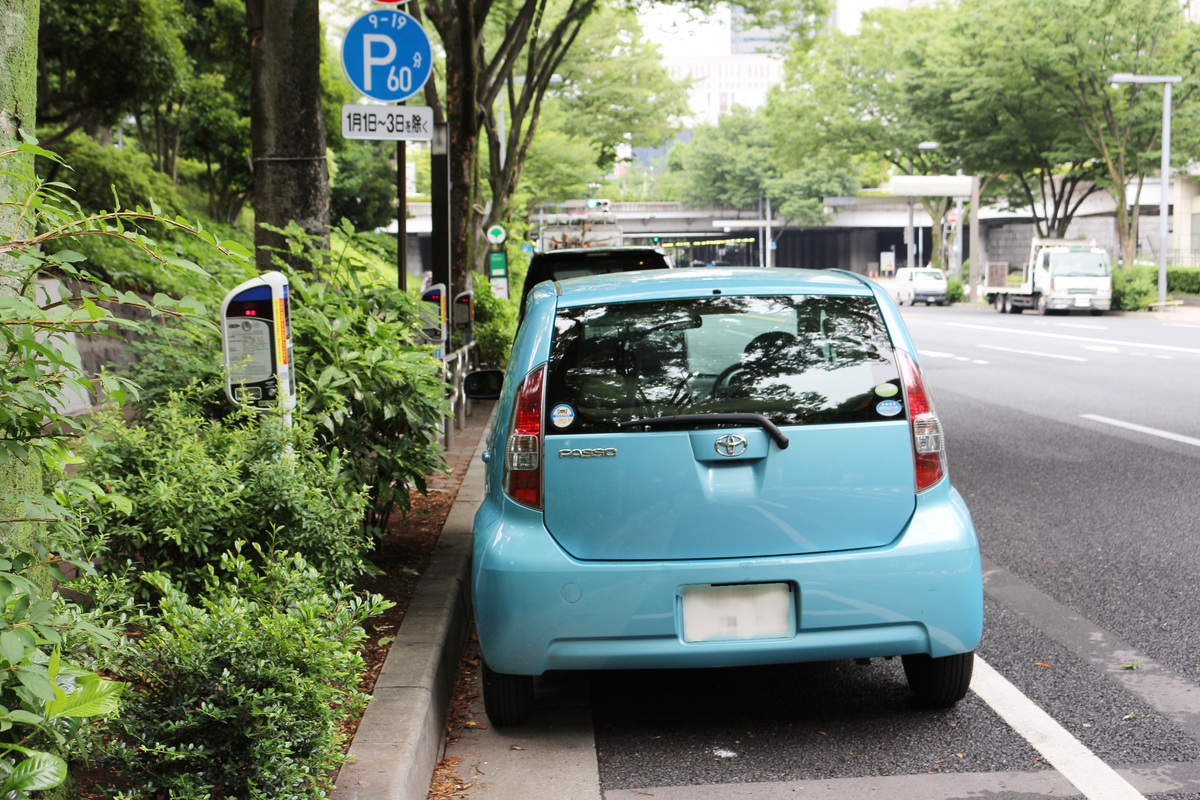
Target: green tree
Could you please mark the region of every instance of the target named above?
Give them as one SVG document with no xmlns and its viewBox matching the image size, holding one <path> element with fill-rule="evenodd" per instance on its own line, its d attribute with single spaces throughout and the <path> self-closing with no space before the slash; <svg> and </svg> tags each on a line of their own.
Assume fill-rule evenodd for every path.
<svg viewBox="0 0 1200 800">
<path fill-rule="evenodd" d="M 663 66 L 658 46 L 647 41 L 632 9 L 603 7 L 586 22 L 575 45 L 567 54 L 558 70 L 563 82 L 551 88 L 560 99 L 565 113 L 561 130 L 573 136 L 589 139 L 597 151 L 596 164 L 608 171 L 617 159 L 618 145 L 631 147 L 658 146 L 669 140 L 680 128 L 680 119 L 688 113 L 687 82 L 673 80 Z"/>
<path fill-rule="evenodd" d="M 812 158 L 829 159 L 838 164 L 857 164 L 869 179 L 884 180 L 888 173 L 941 174 L 953 167 L 953 155 L 943 149 L 921 149 L 922 142 L 936 141 L 934 127 L 914 113 L 909 99 L 914 75 L 943 35 L 944 8 L 919 7 L 904 11 L 878 9 L 863 16 L 860 32 L 854 36 L 831 30 L 819 35 L 812 46 L 794 46 L 789 54 L 784 85 L 769 96 L 768 128 L 781 158 L 799 161 Z M 933 220 L 942 220 L 950 207 L 950 198 L 921 197 L 920 201 Z M 940 266 L 941 224 L 933 225 L 934 263 Z"/>
<path fill-rule="evenodd" d="M 1008 52 L 1013 43 L 998 41 L 989 9 L 978 3 L 945 10 L 950 20 L 927 62 L 914 66 L 907 97 L 914 114 L 928 124 L 931 138 L 941 144 L 941 150 L 969 174 L 984 176 L 993 196 L 999 196 L 1010 207 L 1029 211 L 1039 236 L 1065 237 L 1072 219 L 1084 200 L 1103 189 L 1106 172 L 1084 130 L 1061 113 L 1049 97 L 1052 89 L 1023 69 L 1015 69 L 1009 57 L 997 57 L 999 51 Z"/>
<path fill-rule="evenodd" d="M 487 225 L 504 220 L 535 131 L 542 103 L 566 54 L 574 45 L 586 20 L 598 8 L 598 0 L 522 0 L 504 5 L 487 0 L 426 0 L 420 11 L 435 29 L 445 49 L 445 84 L 440 91 L 434 81 L 426 85 L 426 102 L 448 123 L 450 142 L 452 262 L 457 290 L 469 288 L 467 271 L 483 268 L 483 231 Z M 747 10 L 757 18 L 789 25 L 796 37 L 803 37 L 826 6 L 825 0 L 748 0 Z M 713 0 L 675 0 L 680 9 L 711 8 Z M 480 144 L 486 128 L 486 165 L 481 162 Z M 498 104 L 504 103 L 504 126 L 499 123 Z M 504 134 L 504 158 L 501 157 L 501 130 Z"/>
<path fill-rule="evenodd" d="M 38 68 L 38 117 L 41 124 L 55 126 L 54 132 L 43 141 L 50 145 L 81 128 L 96 136 L 100 129 L 111 127 L 128 114 L 149 105 L 157 106 L 156 99 L 177 93 L 188 73 L 188 62 L 180 35 L 186 19 L 180 0 L 100 0 L 83 4 L 59 0 L 46 0 L 41 5 Z"/>
<path fill-rule="evenodd" d="M 251 124 L 235 94 L 226 89 L 227 79 L 221 74 L 198 75 L 188 82 L 180 115 L 180 143 L 182 152 L 201 161 L 204 167 L 204 180 L 208 196 L 208 211 L 211 216 L 231 224 L 237 220 L 249 197 L 253 184 L 253 177 L 246 155 L 250 148 Z"/>
<path fill-rule="evenodd" d="M 396 219 L 397 172 L 393 163 L 396 148 L 392 142 L 354 142 L 335 155 L 335 171 L 331 180 L 330 199 L 330 220 L 338 225 L 343 220 L 349 220 L 356 229 L 368 231 L 385 226 Z"/>
<path fill-rule="evenodd" d="M 721 115 L 715 125 L 699 126 L 692 141 L 673 147 L 670 159 L 672 170 L 677 173 L 683 202 L 695 207 L 714 206 L 750 207 L 769 197 L 773 212 L 783 217 L 784 222 L 808 226 L 820 225 L 825 220 L 822 197 L 853 194 L 860 185 L 856 171 L 850 166 L 822 153 L 807 154 L 794 161 L 778 159 L 777 149 L 765 124 L 766 111 L 736 107 L 729 113 Z"/>
<path fill-rule="evenodd" d="M 1180 135 L 1173 150 L 1181 163 L 1197 154 L 1195 92 L 1200 83 L 1200 40 L 1176 0 L 1061 0 L 1050 5 L 1028 0 L 969 0 L 962 7 L 974 24 L 987 25 L 987 34 L 977 42 L 991 69 L 1002 74 L 1022 73 L 1044 90 L 1036 96 L 1039 111 L 1048 112 L 1080 130 L 1091 146 L 1092 157 L 1104 168 L 1104 183 L 1116 202 L 1118 231 L 1126 265 L 1136 256 L 1141 193 L 1145 177 L 1157 170 L 1161 153 L 1161 86 L 1109 87 L 1110 76 L 1115 73 L 1183 75 L 1185 81 L 1174 90 L 1174 132 Z"/>
</svg>

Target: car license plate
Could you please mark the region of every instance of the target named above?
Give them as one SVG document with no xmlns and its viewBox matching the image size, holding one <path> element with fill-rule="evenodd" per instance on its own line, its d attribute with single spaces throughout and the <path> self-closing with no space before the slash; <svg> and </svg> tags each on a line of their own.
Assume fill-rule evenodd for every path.
<svg viewBox="0 0 1200 800">
<path fill-rule="evenodd" d="M 687 642 L 702 642 L 789 638 L 794 635 L 796 626 L 792 587 L 786 583 L 718 585 L 705 584 L 681 587 L 683 640 Z"/>
<path fill-rule="evenodd" d="M 1079 307 L 1090 307 L 1091 303 L 1091 298 L 1088 296 L 1078 296 L 1074 298 L 1074 306 Z"/>
</svg>

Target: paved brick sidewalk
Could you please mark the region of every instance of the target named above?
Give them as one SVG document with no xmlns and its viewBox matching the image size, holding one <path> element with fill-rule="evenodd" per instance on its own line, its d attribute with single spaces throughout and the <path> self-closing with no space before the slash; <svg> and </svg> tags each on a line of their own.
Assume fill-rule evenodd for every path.
<svg viewBox="0 0 1200 800">
<path fill-rule="evenodd" d="M 463 481 L 479 441 L 487 433 L 487 426 L 495 400 L 472 401 L 472 413 L 467 417 L 465 427 L 455 431 L 453 446 L 446 453 L 446 462 L 451 471 L 451 475 L 439 475 L 429 476 L 427 484 L 430 491 L 442 491 L 457 492 Z"/>
</svg>

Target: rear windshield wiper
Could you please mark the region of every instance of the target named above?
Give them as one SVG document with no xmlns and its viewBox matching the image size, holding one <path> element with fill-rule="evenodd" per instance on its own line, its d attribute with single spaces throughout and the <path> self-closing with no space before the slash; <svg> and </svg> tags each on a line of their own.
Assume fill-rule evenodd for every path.
<svg viewBox="0 0 1200 800">
<path fill-rule="evenodd" d="M 778 446 L 781 451 L 789 446 L 789 439 L 771 420 L 761 414 L 749 413 L 712 413 L 710 414 L 678 415 L 629 420 L 618 423 L 618 428 L 647 427 L 671 427 L 681 425 L 706 424 L 739 423 L 755 425 L 763 428 Z"/>
</svg>

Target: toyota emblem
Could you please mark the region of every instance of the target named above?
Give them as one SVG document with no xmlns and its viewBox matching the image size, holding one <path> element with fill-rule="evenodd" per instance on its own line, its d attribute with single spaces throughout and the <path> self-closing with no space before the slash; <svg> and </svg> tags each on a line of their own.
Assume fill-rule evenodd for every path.
<svg viewBox="0 0 1200 800">
<path fill-rule="evenodd" d="M 748 444 L 745 437 L 737 434 L 726 434 L 719 437 L 715 440 L 715 449 L 721 455 L 727 457 L 735 457 L 744 454 L 748 448 Z"/>
</svg>

